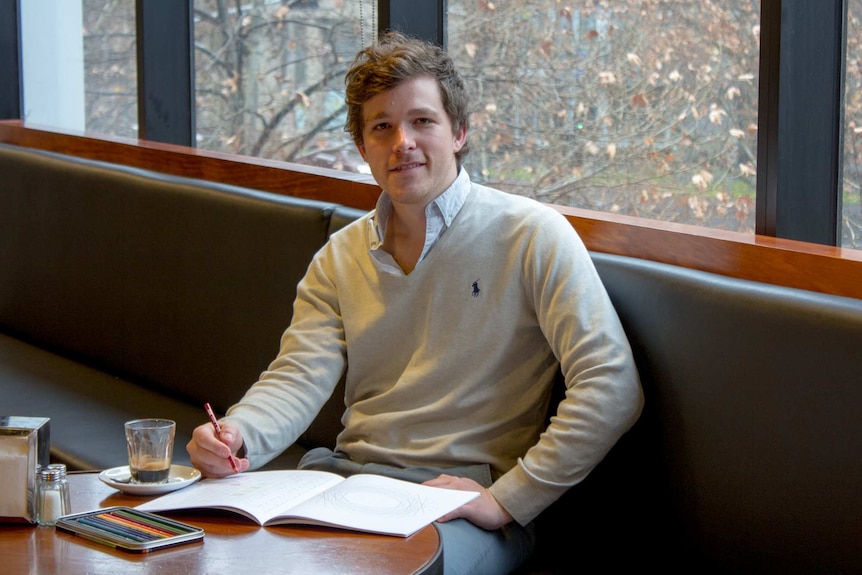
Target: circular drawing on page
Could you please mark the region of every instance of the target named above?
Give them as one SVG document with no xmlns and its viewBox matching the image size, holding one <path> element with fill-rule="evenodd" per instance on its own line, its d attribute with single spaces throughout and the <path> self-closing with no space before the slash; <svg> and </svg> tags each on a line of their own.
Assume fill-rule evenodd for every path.
<svg viewBox="0 0 862 575">
<path fill-rule="evenodd" d="M 99 474 L 99 479 L 104 483 L 127 494 L 136 495 L 158 495 L 178 490 L 197 482 L 202 476 L 199 470 L 187 466 L 177 465 L 171 465 L 168 479 L 166 483 L 156 484 L 131 484 L 131 474 L 128 465 L 105 470 Z"/>
<path fill-rule="evenodd" d="M 367 486 L 353 487 L 349 492 L 327 492 L 323 494 L 325 504 L 336 508 L 347 509 L 352 511 L 377 515 L 397 515 L 401 516 L 414 514 L 422 508 L 422 500 L 418 497 L 408 494 L 394 493 L 385 489 Z"/>
</svg>

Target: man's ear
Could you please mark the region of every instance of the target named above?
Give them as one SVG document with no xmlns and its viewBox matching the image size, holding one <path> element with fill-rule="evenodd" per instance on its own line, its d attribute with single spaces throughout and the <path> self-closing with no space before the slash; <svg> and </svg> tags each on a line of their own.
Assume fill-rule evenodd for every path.
<svg viewBox="0 0 862 575">
<path fill-rule="evenodd" d="M 467 131 L 467 127 L 462 124 L 459 129 L 455 131 L 454 137 L 453 150 L 456 153 L 460 151 L 466 143 Z"/>
<path fill-rule="evenodd" d="M 360 142 L 355 142 L 355 144 L 362 158 L 367 162 L 367 159 L 364 145 Z"/>
</svg>

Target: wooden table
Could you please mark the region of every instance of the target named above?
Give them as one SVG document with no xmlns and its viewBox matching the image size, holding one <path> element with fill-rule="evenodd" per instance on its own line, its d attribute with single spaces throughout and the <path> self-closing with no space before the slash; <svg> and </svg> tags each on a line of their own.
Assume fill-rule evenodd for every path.
<svg viewBox="0 0 862 575">
<path fill-rule="evenodd" d="M 226 575 L 251 573 L 268 574 L 387 574 L 442 574 L 442 551 L 437 531 L 432 524 L 409 538 L 391 537 L 314 527 L 284 526 L 261 528 L 247 520 L 221 512 L 170 513 L 174 518 L 202 527 L 206 533 L 204 541 L 142 554 L 119 551 L 48 527 L 8 524 L 0 524 L 0 572 L 11 575 L 68 573 L 109 574 L 159 574 L 178 573 L 189 574 L 208 573 Z M 125 495 L 100 482 L 96 472 L 69 475 L 73 513 L 115 505 L 136 506 L 148 498 Z"/>
</svg>

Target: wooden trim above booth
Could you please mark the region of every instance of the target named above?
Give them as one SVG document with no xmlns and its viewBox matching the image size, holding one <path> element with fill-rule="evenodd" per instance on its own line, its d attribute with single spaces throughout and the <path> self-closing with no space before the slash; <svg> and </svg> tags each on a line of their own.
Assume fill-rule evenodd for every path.
<svg viewBox="0 0 862 575">
<path fill-rule="evenodd" d="M 566 207 L 554 206 L 562 212 L 577 230 L 590 250 L 642 258 L 757 281 L 862 299 L 862 252 L 822 245 L 657 221 Z M 272 192 L 334 202 L 361 209 L 372 209 L 380 190 L 369 176 L 243 156 L 238 156 L 140 140 L 128 140 L 26 126 L 19 120 L 0 121 L 0 142 L 115 163 L 177 175 L 219 182 Z"/>
</svg>

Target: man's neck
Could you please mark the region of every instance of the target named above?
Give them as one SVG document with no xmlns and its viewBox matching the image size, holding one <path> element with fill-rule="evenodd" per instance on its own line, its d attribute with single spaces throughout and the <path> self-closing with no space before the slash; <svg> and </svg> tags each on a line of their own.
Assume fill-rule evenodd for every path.
<svg viewBox="0 0 862 575">
<path fill-rule="evenodd" d="M 409 274 L 415 268 L 424 247 L 426 224 L 425 207 L 399 205 L 395 204 L 387 226 L 382 248 L 393 257 L 405 274 Z"/>
</svg>

